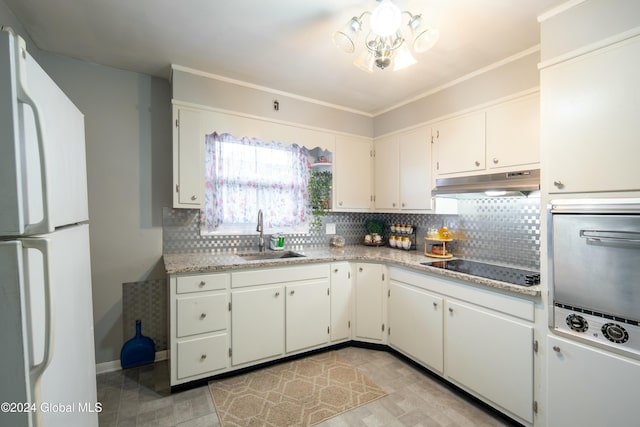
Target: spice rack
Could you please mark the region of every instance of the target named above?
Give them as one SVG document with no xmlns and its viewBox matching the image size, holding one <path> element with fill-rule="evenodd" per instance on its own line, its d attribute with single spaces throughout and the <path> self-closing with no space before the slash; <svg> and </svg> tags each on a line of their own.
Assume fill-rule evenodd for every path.
<svg viewBox="0 0 640 427">
<path fill-rule="evenodd" d="M 393 248 L 408 250 L 416 250 L 416 234 L 417 228 L 415 225 L 403 224 L 391 224 L 391 232 L 389 238 L 389 246 Z M 405 244 L 408 240 L 409 244 Z"/>
</svg>

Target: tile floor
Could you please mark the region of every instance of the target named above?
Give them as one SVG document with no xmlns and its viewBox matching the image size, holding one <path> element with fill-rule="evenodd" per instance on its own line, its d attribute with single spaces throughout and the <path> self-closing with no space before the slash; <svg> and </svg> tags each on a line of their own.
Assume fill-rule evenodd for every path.
<svg viewBox="0 0 640 427">
<path fill-rule="evenodd" d="M 388 352 L 354 347 L 347 347 L 338 350 L 341 356 L 347 359 L 386 391 L 387 396 L 330 419 L 317 425 L 323 427 L 420 426 L 470 426 L 507 426 L 513 424 L 484 407 L 454 391 L 442 383 Z M 156 364 L 98 375 L 98 399 L 104 408 L 100 416 L 100 427 L 178 426 L 183 427 L 215 427 L 220 425 L 207 385 L 180 392 L 170 393 L 168 367 L 167 361 Z"/>
</svg>

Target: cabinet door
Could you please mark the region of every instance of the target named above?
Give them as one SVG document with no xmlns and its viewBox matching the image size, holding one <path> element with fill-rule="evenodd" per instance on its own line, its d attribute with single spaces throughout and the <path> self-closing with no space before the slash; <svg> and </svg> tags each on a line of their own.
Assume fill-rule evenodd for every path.
<svg viewBox="0 0 640 427">
<path fill-rule="evenodd" d="M 285 287 L 286 295 L 286 351 L 291 352 L 329 343 L 329 336 L 330 296 L 328 279 L 320 279 L 312 282 L 289 284 Z"/>
<path fill-rule="evenodd" d="M 384 323 L 384 309 L 383 305 L 384 301 L 383 295 L 384 289 L 383 265 L 360 263 L 355 267 L 357 268 L 356 277 L 356 337 L 372 340 L 382 341 L 384 337 L 385 326 Z"/>
<path fill-rule="evenodd" d="M 334 210 L 368 210 L 371 204 L 372 190 L 371 173 L 372 169 L 371 154 L 371 141 L 364 139 L 344 137 L 336 137 L 336 143 L 334 159 L 334 172 L 335 196 Z"/>
<path fill-rule="evenodd" d="M 351 297 L 352 284 L 351 279 L 351 268 L 348 262 L 336 263 L 331 264 L 331 295 L 330 299 L 331 307 L 331 341 L 350 339 L 351 333 L 351 316 L 352 312 Z"/>
<path fill-rule="evenodd" d="M 446 377 L 474 391 L 526 421 L 533 422 L 533 326 L 516 321 L 481 308 L 448 300 L 446 304 L 445 319 L 445 373 Z"/>
<path fill-rule="evenodd" d="M 420 289 L 392 280 L 389 285 L 389 302 L 388 306 L 389 318 L 389 344 L 418 361 L 423 363 L 441 373 L 443 368 L 443 299 Z"/>
<path fill-rule="evenodd" d="M 399 209 L 399 163 L 398 140 L 398 136 L 391 136 L 374 141 L 374 150 L 375 154 L 374 159 L 374 187 L 375 193 L 374 202 L 376 210 L 395 210 Z"/>
<path fill-rule="evenodd" d="M 197 110 L 173 107 L 174 123 L 173 148 L 173 172 L 174 190 L 173 207 L 195 209 L 203 206 L 204 196 L 204 145 L 205 139 L 201 124 L 201 112 Z"/>
<path fill-rule="evenodd" d="M 516 166 L 533 165 L 540 164 L 540 153 L 539 128 L 540 124 L 539 103 L 539 95 L 535 94 L 499 105 L 488 109 L 486 114 L 487 142 L 487 164 L 489 169 L 498 169 Z"/>
<path fill-rule="evenodd" d="M 431 186 L 432 188 L 431 175 L 431 152 L 430 129 L 426 128 L 422 128 L 410 132 L 404 133 L 399 136 L 399 168 L 400 208 L 406 210 L 427 210 L 432 209 Z"/>
<path fill-rule="evenodd" d="M 640 190 L 640 175 L 637 171 L 640 154 L 638 139 L 640 132 L 640 80 L 640 35 L 630 39 L 541 70 L 541 136 L 544 164 L 547 170 L 545 183 L 550 193 Z"/>
<path fill-rule="evenodd" d="M 637 425 L 640 418 L 640 406 L 637 399 L 640 385 L 640 363 L 611 353 L 572 342 L 553 336 L 549 336 L 547 348 L 548 388 L 548 416 L 547 425 L 552 426 L 572 425 L 579 426 L 628 426 Z"/>
<path fill-rule="evenodd" d="M 448 120 L 434 125 L 436 141 L 436 173 L 440 175 L 474 171 L 481 171 L 485 169 L 485 115 L 483 111 Z"/>
<path fill-rule="evenodd" d="M 231 330 L 232 340 L 232 364 L 236 365 L 281 355 L 284 351 L 285 325 L 285 301 L 284 288 L 280 286 L 270 286 L 257 289 L 240 290 L 232 292 Z"/>
</svg>

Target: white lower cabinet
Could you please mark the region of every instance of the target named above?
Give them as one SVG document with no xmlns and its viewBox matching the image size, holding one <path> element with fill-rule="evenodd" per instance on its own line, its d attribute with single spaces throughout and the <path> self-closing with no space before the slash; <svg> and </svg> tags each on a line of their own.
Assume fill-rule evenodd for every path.
<svg viewBox="0 0 640 427">
<path fill-rule="evenodd" d="M 533 325 L 513 319 L 478 306 L 448 299 L 445 304 L 445 377 L 460 384 L 503 408 L 527 422 L 533 422 Z"/>
<path fill-rule="evenodd" d="M 367 341 L 382 342 L 385 337 L 385 321 L 386 307 L 384 295 L 385 289 L 385 266 L 381 264 L 363 263 L 356 263 L 355 310 L 356 315 L 355 324 L 355 338 Z"/>
<path fill-rule="evenodd" d="M 288 353 L 328 344 L 330 331 L 330 289 L 328 280 L 324 278 L 308 282 L 286 285 L 286 352 Z"/>
<path fill-rule="evenodd" d="M 236 366 L 263 362 L 277 358 L 287 353 L 293 353 L 329 344 L 330 303 L 329 264 L 316 264 L 312 265 L 249 270 L 232 273 L 231 310 L 231 357 L 232 365 Z"/>
<path fill-rule="evenodd" d="M 352 292 L 351 265 L 349 262 L 339 262 L 330 264 L 331 275 L 330 280 L 330 338 L 332 342 L 351 339 L 352 300 L 351 296 Z"/>
<path fill-rule="evenodd" d="M 640 391 L 640 362 L 608 352 L 554 336 L 548 336 L 547 344 L 548 426 L 637 426 L 640 419 L 640 405 L 638 405 L 638 395 Z"/>
<path fill-rule="evenodd" d="M 210 376 L 223 371 L 229 367 L 228 351 L 229 347 L 229 311 L 228 311 L 230 275 L 226 273 L 214 274 L 174 275 L 169 277 L 169 305 L 170 327 L 169 342 L 170 376 L 172 386 Z"/>
<path fill-rule="evenodd" d="M 434 371 L 525 425 L 533 423 L 533 369 L 534 363 L 533 340 L 534 302 L 528 300 L 472 287 L 456 281 L 393 267 L 389 270 L 389 345 Z"/>
<path fill-rule="evenodd" d="M 221 335 L 209 336 L 181 341 L 177 343 L 177 378 L 181 379 L 190 377 L 205 373 L 211 375 L 216 371 L 226 368 L 228 358 L 227 351 L 228 343 L 227 334 L 219 334 Z"/>
<path fill-rule="evenodd" d="M 285 298 L 283 286 L 278 285 L 238 290 L 234 290 L 231 294 L 232 309 L 231 314 L 232 340 L 232 366 L 282 355 L 284 351 L 285 335 Z"/>
<path fill-rule="evenodd" d="M 170 275 L 170 365 L 172 386 L 327 346 L 331 343 L 350 340 L 381 344 L 385 343 L 520 422 L 529 425 L 533 424 L 533 342 L 534 301 L 471 286 L 462 282 L 378 263 L 336 263 L 240 270 L 232 273 L 179 275 Z M 603 379 L 614 371 L 616 382 L 606 382 L 620 387 L 629 405 L 640 380 L 638 363 L 603 357 L 600 353 L 559 341 L 560 352 L 549 355 L 549 407 L 550 425 L 569 425 L 581 403 L 570 384 L 580 384 L 584 371 Z M 606 413 L 624 425 L 626 415 L 617 414 L 615 405 L 620 399 L 612 386 L 605 393 Z M 559 403 L 565 399 L 572 405 L 569 410 Z M 640 411 L 635 410 L 633 417 L 640 418 Z M 586 393 L 589 399 L 598 394 Z M 588 407 L 595 412 L 596 404 Z M 586 416 L 585 422 L 595 417 Z"/>
<path fill-rule="evenodd" d="M 443 301 L 442 297 L 403 283 L 391 280 L 389 286 L 388 310 L 389 316 L 389 345 L 421 363 L 440 373 L 443 371 Z"/>
</svg>

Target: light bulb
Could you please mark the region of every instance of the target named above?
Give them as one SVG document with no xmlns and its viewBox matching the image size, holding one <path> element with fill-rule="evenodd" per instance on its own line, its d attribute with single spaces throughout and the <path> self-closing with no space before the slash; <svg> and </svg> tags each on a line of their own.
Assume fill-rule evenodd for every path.
<svg viewBox="0 0 640 427">
<path fill-rule="evenodd" d="M 389 0 L 383 0 L 381 4 L 373 11 L 371 18 L 371 29 L 376 34 L 383 37 L 389 36 L 395 33 L 399 28 L 401 24 L 401 10 Z"/>
</svg>

